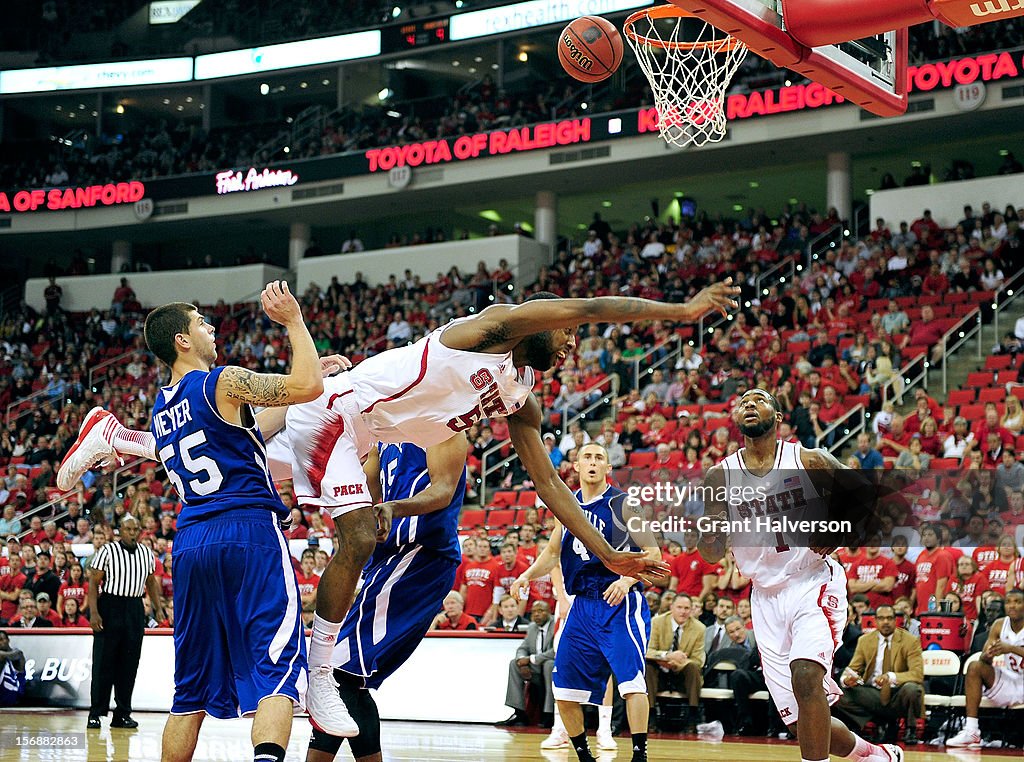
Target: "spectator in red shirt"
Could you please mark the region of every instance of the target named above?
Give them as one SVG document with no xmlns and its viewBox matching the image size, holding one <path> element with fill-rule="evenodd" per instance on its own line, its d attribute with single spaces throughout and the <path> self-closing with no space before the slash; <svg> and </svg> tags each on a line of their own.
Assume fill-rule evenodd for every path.
<svg viewBox="0 0 1024 762">
<path fill-rule="evenodd" d="M 669 589 L 677 592 L 685 592 L 693 598 L 701 598 L 715 587 L 718 581 L 718 567 L 706 561 L 697 549 L 699 535 L 695 532 L 687 532 L 684 537 L 685 549 L 671 559 L 671 578 Z"/>
<path fill-rule="evenodd" d="M 315 550 L 307 549 L 302 552 L 301 559 L 301 568 L 296 574 L 302 605 L 315 605 L 317 590 L 321 578 L 315 574 L 315 565 L 316 561 Z"/>
<path fill-rule="evenodd" d="M 988 441 L 988 434 L 997 433 L 1003 446 L 1009 447 L 1014 445 L 1014 438 L 1012 433 L 1000 425 L 998 410 L 995 403 L 986 403 L 984 419 L 975 425 L 972 431 L 974 435 L 974 441 L 984 447 Z"/>
<path fill-rule="evenodd" d="M 507 541 L 502 545 L 499 557 L 494 562 L 494 582 L 491 605 L 481 621 L 481 625 L 485 627 L 493 623 L 499 615 L 499 604 L 502 596 L 508 593 L 513 582 L 530 566 L 518 558 L 516 545 Z"/>
<path fill-rule="evenodd" d="M 308 530 L 303 512 L 297 507 L 291 507 L 291 526 L 283 532 L 287 540 L 308 539 Z"/>
<path fill-rule="evenodd" d="M 818 417 L 821 422 L 823 428 L 828 428 L 826 427 L 846 413 L 845 409 L 834 387 L 829 384 L 823 387 L 822 398 L 818 412 Z"/>
<path fill-rule="evenodd" d="M 1011 534 L 1015 533 L 1016 527 L 1024 522 L 1024 494 L 1016 491 L 1009 492 L 1009 510 L 1001 514 L 1000 517 L 1007 532 Z"/>
<path fill-rule="evenodd" d="M 916 574 L 916 568 L 906 557 L 908 550 L 907 540 L 901 535 L 896 535 L 891 542 L 892 559 L 897 571 L 897 575 L 892 592 L 892 596 L 894 601 L 902 597 L 912 599 Z"/>
<path fill-rule="evenodd" d="M 962 608 L 966 618 L 970 622 L 976 621 L 978 616 L 977 604 L 980 600 L 983 593 L 989 589 L 987 576 L 978 571 L 976 563 L 970 556 L 964 555 L 957 560 L 957 576 L 951 581 L 950 590 L 960 596 Z"/>
<path fill-rule="evenodd" d="M 730 549 L 724 558 L 716 568 L 717 576 L 717 594 L 722 597 L 731 599 L 736 605 L 737 611 L 741 601 L 745 599 L 749 600 L 751 589 L 751 582 L 749 578 L 744 576 L 737 567 L 733 553 Z M 703 595 L 700 600 L 705 600 L 707 596 Z"/>
<path fill-rule="evenodd" d="M 519 536 L 520 540 L 517 552 L 517 556 L 519 560 L 525 563 L 527 567 L 535 561 L 539 551 L 536 541 L 536 527 L 531 524 L 525 524 L 519 528 Z"/>
<path fill-rule="evenodd" d="M 839 549 L 836 554 L 838 560 L 842 565 L 848 579 L 852 578 L 851 577 L 853 566 L 865 557 L 865 553 L 863 549 L 854 547 L 845 547 Z"/>
<path fill-rule="evenodd" d="M 850 593 L 867 593 L 871 609 L 876 609 L 881 605 L 891 605 L 893 601 L 892 594 L 898 572 L 895 563 L 890 559 L 880 554 L 880 548 L 873 542 L 871 546 L 867 547 L 863 556 L 853 564 L 848 575 L 848 588 Z"/>
<path fill-rule="evenodd" d="M 920 319 L 912 322 L 910 330 L 899 345 L 901 349 L 911 346 L 930 346 L 931 363 L 937 364 L 942 360 L 943 350 L 939 342 L 945 332 L 941 324 L 935 321 L 932 306 L 927 305 L 922 307 Z"/>
<path fill-rule="evenodd" d="M 57 611 L 53 609 L 51 599 L 48 593 L 40 592 L 36 597 L 36 603 L 40 617 L 51 622 L 54 627 L 61 627 L 61 618 Z"/>
<path fill-rule="evenodd" d="M 889 432 L 883 436 L 880 434 L 877 448 L 885 460 L 895 462 L 901 452 L 908 447 L 913 435 L 905 430 L 903 417 L 895 414 L 891 422 Z"/>
<path fill-rule="evenodd" d="M 475 619 L 480 619 L 487 613 L 493 602 L 496 573 L 495 563 L 490 553 L 489 542 L 478 537 L 476 544 L 476 552 L 472 558 L 465 558 L 457 571 L 455 583 L 464 603 L 465 612 Z"/>
<path fill-rule="evenodd" d="M 16 554 L 13 558 L 14 565 L 7 565 L 0 567 L 0 619 L 7 621 L 11 620 L 18 614 L 19 596 L 26 584 L 26 577 L 20 570 L 20 560 Z"/>
<path fill-rule="evenodd" d="M 1001 537 L 997 546 L 998 558 L 987 565 L 984 574 L 986 576 L 989 589 L 1001 595 L 1005 595 L 1010 568 L 1014 566 L 1018 556 L 1014 538 L 1008 534 Z"/>
<path fill-rule="evenodd" d="M 930 210 L 925 209 L 922 217 L 916 220 L 911 224 L 910 229 L 916 236 L 918 241 L 926 246 L 935 245 L 931 242 L 936 239 L 941 232 L 941 228 L 933 218 Z"/>
<path fill-rule="evenodd" d="M 945 296 L 949 291 L 949 280 L 946 275 L 942 273 L 940 264 L 935 263 L 930 266 L 929 274 L 924 279 L 922 283 L 922 293 L 926 295 L 936 295 Z"/>
<path fill-rule="evenodd" d="M 58 598 L 58 611 L 64 611 L 64 600 L 71 599 L 76 601 L 79 612 L 86 610 L 88 603 L 88 582 L 85 578 L 83 568 L 77 563 L 69 564 L 67 577 L 59 589 Z"/>
<path fill-rule="evenodd" d="M 59 529 L 54 521 L 48 521 L 43 525 L 44 535 L 53 544 L 64 543 L 66 538 L 64 533 Z"/>
<path fill-rule="evenodd" d="M 30 545 L 34 546 L 39 545 L 42 540 L 48 536 L 42 526 L 42 519 L 38 516 L 33 516 L 30 521 L 30 531 L 23 539 L 25 545 Z"/>
<path fill-rule="evenodd" d="M 953 563 L 946 549 L 938 547 L 938 534 L 934 526 L 925 524 L 921 527 L 919 533 L 924 549 L 918 556 L 915 566 L 915 610 L 918 615 L 929 612 L 929 600 L 933 597 L 937 600 L 941 600 L 947 591 L 950 579 L 954 576 Z"/>
<path fill-rule="evenodd" d="M 464 601 L 463 595 L 455 591 L 451 591 L 446 596 L 443 602 L 443 611 L 437 615 L 431 625 L 431 630 L 477 630 L 477 625 L 475 619 L 463 611 Z"/>
<path fill-rule="evenodd" d="M 68 598 L 64 600 L 63 612 L 56 625 L 60 627 L 89 627 L 89 621 L 80 613 L 77 601 L 73 598 Z"/>
</svg>

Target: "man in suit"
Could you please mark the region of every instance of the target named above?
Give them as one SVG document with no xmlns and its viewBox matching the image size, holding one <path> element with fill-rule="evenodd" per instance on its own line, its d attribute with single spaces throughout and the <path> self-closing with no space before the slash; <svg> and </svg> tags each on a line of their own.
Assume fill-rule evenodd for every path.
<svg viewBox="0 0 1024 762">
<path fill-rule="evenodd" d="M 672 694 L 686 699 L 688 711 L 684 724 L 686 732 L 695 732 L 700 707 L 699 702 L 700 692 L 703 685 L 702 670 L 705 660 L 704 642 L 706 630 L 705 626 L 691 616 L 693 608 L 692 598 L 687 593 L 679 593 L 673 601 L 669 611 L 652 619 L 651 637 L 646 654 L 647 665 L 646 674 L 648 693 L 651 702 L 652 720 L 659 694 Z"/>
<path fill-rule="evenodd" d="M 538 684 L 544 687 L 544 724 L 549 727 L 553 721 L 554 701 L 552 690 L 552 673 L 554 666 L 554 623 L 548 603 L 536 600 L 531 609 L 531 624 L 527 627 L 525 636 L 509 666 L 509 676 L 506 697 L 506 705 L 514 709 L 513 715 L 497 725 L 512 726 L 528 724 L 526 713 L 526 684 Z"/>
<path fill-rule="evenodd" d="M 506 594 L 501 599 L 499 603 L 499 614 L 498 618 L 492 626 L 488 628 L 488 631 L 517 633 L 526 631 L 530 624 L 529 620 L 519 615 L 517 601 L 510 595 Z"/>
<path fill-rule="evenodd" d="M 704 650 L 706 655 L 710 656 L 714 651 L 729 646 L 730 640 L 726 632 L 726 622 L 736 611 L 732 600 L 725 597 L 720 597 L 714 609 L 715 619 L 714 623 L 706 628 L 704 642 Z"/>
<path fill-rule="evenodd" d="M 733 690 L 736 722 L 734 731 L 740 735 L 752 735 L 750 695 L 758 691 L 766 690 L 761 661 L 754 632 L 747 629 L 742 619 L 737 616 L 730 616 L 724 624 L 728 638 L 728 643 L 709 657 L 709 665 L 713 666 L 714 662 L 729 661 L 737 667 L 734 671 L 725 672 L 727 687 Z"/>
<path fill-rule="evenodd" d="M 10 627 L 31 628 L 40 628 L 53 627 L 53 623 L 47 619 L 40 616 L 36 601 L 30 597 L 26 597 L 21 599 L 19 607 L 19 615 L 10 622 Z"/>
<path fill-rule="evenodd" d="M 853 658 L 841 677 L 844 693 L 836 707 L 860 729 L 869 721 L 892 721 L 890 732 L 895 733 L 900 718 L 906 718 L 906 743 L 918 743 L 917 719 L 923 715 L 924 677 L 921 641 L 896 625 L 895 611 L 891 605 L 878 606 L 875 616 L 877 629 L 864 634 L 859 638 Z"/>
</svg>

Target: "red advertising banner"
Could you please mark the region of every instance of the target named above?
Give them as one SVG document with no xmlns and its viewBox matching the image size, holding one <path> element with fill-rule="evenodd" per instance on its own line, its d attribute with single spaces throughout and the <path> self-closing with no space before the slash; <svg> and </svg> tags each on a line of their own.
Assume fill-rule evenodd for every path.
<svg viewBox="0 0 1024 762">
<path fill-rule="evenodd" d="M 90 208 L 126 204 L 133 204 L 145 197 L 145 187 L 142 182 L 132 181 L 93 186 L 46 189 L 20 190 L 9 193 L 0 192 L 0 213 L 20 212 L 32 212 L 42 210 L 60 211 L 70 209 Z"/>
</svg>

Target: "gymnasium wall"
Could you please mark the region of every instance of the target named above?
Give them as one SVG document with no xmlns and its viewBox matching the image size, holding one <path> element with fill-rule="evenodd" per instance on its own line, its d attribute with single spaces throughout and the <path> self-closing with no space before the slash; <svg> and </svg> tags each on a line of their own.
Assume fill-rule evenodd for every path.
<svg viewBox="0 0 1024 762">
<path fill-rule="evenodd" d="M 1009 203 L 1019 208 L 1024 202 L 1024 175 L 1016 174 L 929 185 L 878 191 L 871 196 L 870 204 L 871 226 L 878 217 L 882 217 L 890 229 L 896 231 L 901 220 L 910 223 L 921 217 L 924 209 L 930 209 L 935 220 L 942 228 L 953 228 L 964 217 L 963 208 L 966 204 L 972 205 L 976 214 L 980 212 L 982 203 L 988 201 L 994 210 L 1001 213 Z"/>
</svg>

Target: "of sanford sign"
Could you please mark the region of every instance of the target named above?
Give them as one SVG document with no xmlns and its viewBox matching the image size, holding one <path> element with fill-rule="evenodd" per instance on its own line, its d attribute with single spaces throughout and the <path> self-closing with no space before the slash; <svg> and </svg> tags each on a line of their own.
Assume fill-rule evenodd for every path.
<svg viewBox="0 0 1024 762">
<path fill-rule="evenodd" d="M 45 190 L 46 189 L 21 190 L 10 193 L 0 192 L 0 213 L 20 212 L 30 212 L 42 210 L 50 210 L 55 211 L 127 204 L 134 204 L 145 196 L 145 187 L 142 182 L 132 181 L 119 183 Z"/>
</svg>

